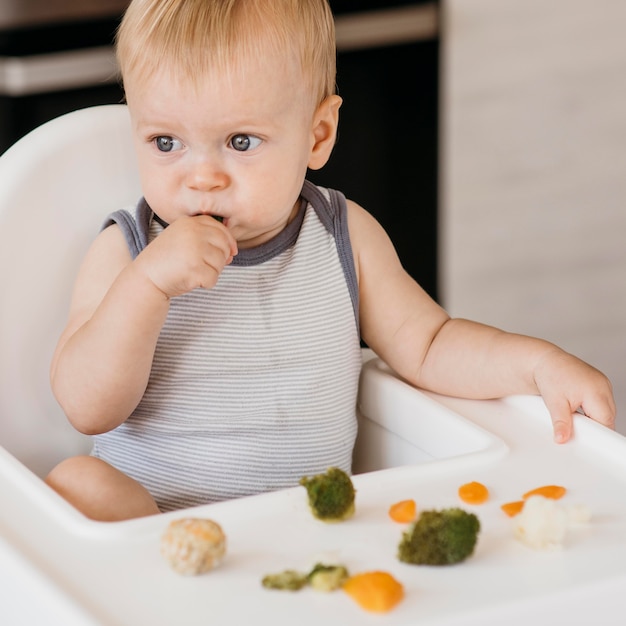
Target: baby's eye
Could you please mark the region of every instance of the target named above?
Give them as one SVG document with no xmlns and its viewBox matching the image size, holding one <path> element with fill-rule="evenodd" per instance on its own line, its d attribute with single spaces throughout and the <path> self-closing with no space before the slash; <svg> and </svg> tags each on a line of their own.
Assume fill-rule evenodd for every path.
<svg viewBox="0 0 626 626">
<path fill-rule="evenodd" d="M 170 152 L 182 149 L 182 143 L 178 140 L 170 136 L 158 136 L 153 140 L 158 150 L 162 152 Z"/>
<path fill-rule="evenodd" d="M 243 152 L 251 150 L 259 146 L 262 140 L 259 138 L 251 135 L 243 134 L 237 134 L 232 137 L 230 141 L 230 145 L 234 150 Z"/>
</svg>

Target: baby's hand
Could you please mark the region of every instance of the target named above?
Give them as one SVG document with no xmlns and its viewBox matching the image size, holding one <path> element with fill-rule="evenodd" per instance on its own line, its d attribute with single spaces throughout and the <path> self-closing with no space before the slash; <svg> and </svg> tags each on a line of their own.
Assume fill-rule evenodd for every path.
<svg viewBox="0 0 626 626">
<path fill-rule="evenodd" d="M 237 253 L 237 245 L 230 231 L 220 222 L 207 214 L 180 218 L 171 224 L 141 252 L 135 261 L 138 267 L 155 286 L 169 298 L 184 294 L 196 288 L 210 289 L 214 286 L 224 267 L 229 264 Z"/>
<path fill-rule="evenodd" d="M 540 360 L 534 370 L 535 383 L 544 400 L 552 419 L 555 441 L 562 444 L 572 437 L 573 417 L 579 408 L 585 415 L 593 420 L 610 428 L 614 428 L 616 412 L 616 407 L 610 382 L 604 374 L 574 356 L 555 348 L 544 355 Z"/>
</svg>

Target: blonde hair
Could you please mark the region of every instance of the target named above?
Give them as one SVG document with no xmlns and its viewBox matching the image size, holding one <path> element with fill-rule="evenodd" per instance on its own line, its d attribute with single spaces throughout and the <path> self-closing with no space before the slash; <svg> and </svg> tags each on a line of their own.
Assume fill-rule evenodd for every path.
<svg viewBox="0 0 626 626">
<path fill-rule="evenodd" d="M 327 0 L 133 0 L 128 7 L 117 34 L 117 56 L 123 79 L 147 80 L 158 70 L 170 71 L 177 80 L 194 82 L 207 76 L 212 72 L 235 72 L 251 60 L 259 62 L 271 55 L 288 63 L 298 62 L 316 105 L 335 92 L 336 58 L 334 21 Z"/>
</svg>

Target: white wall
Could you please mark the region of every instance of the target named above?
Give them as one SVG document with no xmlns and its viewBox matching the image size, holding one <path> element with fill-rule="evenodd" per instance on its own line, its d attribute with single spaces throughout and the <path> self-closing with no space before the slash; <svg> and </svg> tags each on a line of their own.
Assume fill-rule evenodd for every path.
<svg viewBox="0 0 626 626">
<path fill-rule="evenodd" d="M 506 329 L 544 337 L 589 361 L 612 378 L 618 402 L 618 430 L 626 434 L 626 185 L 626 2 L 619 0 L 444 0 L 443 124 L 444 128 L 441 236 L 442 301 L 451 314 L 480 320 Z"/>
</svg>

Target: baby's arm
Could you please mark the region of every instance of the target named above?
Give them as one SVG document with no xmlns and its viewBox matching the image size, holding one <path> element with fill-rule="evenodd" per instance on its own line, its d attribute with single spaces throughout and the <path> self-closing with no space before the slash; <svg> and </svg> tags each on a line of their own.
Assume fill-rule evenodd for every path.
<svg viewBox="0 0 626 626">
<path fill-rule="evenodd" d="M 397 373 L 416 386 L 452 396 L 472 398 L 492 398 L 515 394 L 542 394 L 552 418 L 556 442 L 567 441 L 571 436 L 574 413 L 580 406 L 589 417 L 612 428 L 615 417 L 615 406 L 610 383 L 602 373 L 550 343 L 542 340 L 506 332 L 482 324 L 460 319 L 451 319 L 419 286 L 402 268 L 388 236 L 374 219 L 354 203 L 349 202 L 349 225 L 360 290 L 360 319 L 363 338 Z"/>
<path fill-rule="evenodd" d="M 208 215 L 178 219 L 132 261 L 122 234 L 117 226 L 110 226 L 96 238 L 81 267 L 74 289 L 67 326 L 60 337 L 51 365 L 51 380 L 54 393 L 70 421 L 79 431 L 91 434 L 105 432 L 121 424 L 132 412 L 140 400 L 147 384 L 157 339 L 168 312 L 170 298 L 198 287 L 212 288 L 224 267 L 236 252 L 236 243 L 226 228 Z"/>
</svg>

